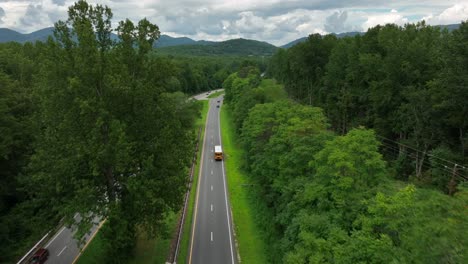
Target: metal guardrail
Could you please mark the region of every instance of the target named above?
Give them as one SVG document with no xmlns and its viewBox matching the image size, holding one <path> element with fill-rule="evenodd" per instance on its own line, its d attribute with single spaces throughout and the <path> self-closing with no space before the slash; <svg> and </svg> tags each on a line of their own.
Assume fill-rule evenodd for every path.
<svg viewBox="0 0 468 264">
<path fill-rule="evenodd" d="M 48 231 L 32 248 L 16 263 L 18 264 L 27 263 L 30 259 L 32 256 L 33 252 L 35 252 L 35 249 L 39 249 L 41 244 L 45 242 L 44 241 L 49 235 L 54 234 L 61 228 L 63 227 L 63 224 L 64 218 L 63 218 L 58 221 L 57 225 Z"/>
<path fill-rule="evenodd" d="M 180 245 L 186 214 L 188 209 L 188 205 L 193 178 L 194 171 L 197 161 L 198 152 L 199 148 L 200 137 L 201 135 L 202 127 L 199 127 L 198 134 L 191 167 L 189 177 L 189 181 L 187 187 L 187 191 L 184 198 L 184 206 L 181 214 L 179 217 L 177 232 L 176 233 L 171 244 L 171 249 L 168 257 L 167 258 L 166 263 L 176 263 L 177 258 L 180 250 Z"/>
<path fill-rule="evenodd" d="M 51 231 L 49 231 L 27 252 L 17 263 L 18 264 L 24 263 L 24 261 L 26 261 L 31 257 L 31 253 L 37 249 L 38 249 L 38 246 L 49 236 L 50 232 Z"/>
</svg>

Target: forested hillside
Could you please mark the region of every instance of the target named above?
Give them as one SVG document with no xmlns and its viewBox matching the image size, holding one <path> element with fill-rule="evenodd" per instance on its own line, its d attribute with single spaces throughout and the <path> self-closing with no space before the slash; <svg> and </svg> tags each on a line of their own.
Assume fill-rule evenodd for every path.
<svg viewBox="0 0 468 264">
<path fill-rule="evenodd" d="M 342 135 L 359 126 L 374 129 L 382 144 L 380 148 L 392 165 L 394 177 L 404 180 L 410 179 L 419 184 L 433 186 L 447 193 L 454 194 L 457 184 L 468 179 L 468 168 L 462 164 L 468 164 L 468 86 L 468 22 L 463 22 L 459 29 L 450 32 L 439 28 L 428 26 L 423 23 L 411 24 L 401 27 L 395 25 L 379 26 L 371 29 L 364 35 L 351 38 L 338 39 L 332 36 L 311 35 L 308 40 L 287 50 L 280 50 L 272 59 L 267 73 L 283 84 L 290 97 L 298 102 L 322 108 L 333 130 Z"/>
<path fill-rule="evenodd" d="M 26 34 L 22 34 L 16 31 L 10 29 L 4 28 L 0 28 L 0 43 L 5 42 L 15 42 L 24 43 L 29 42 L 33 43 L 37 41 L 46 42 L 49 37 L 53 37 L 54 27 L 45 28 Z M 164 47 L 181 45 L 194 44 L 209 44 L 212 42 L 206 41 L 196 41 L 192 39 L 185 37 L 173 37 L 162 34 L 153 44 L 154 47 Z M 111 39 L 115 41 L 120 41 L 119 37 L 115 34 L 111 32 Z"/>
<path fill-rule="evenodd" d="M 253 40 L 241 39 L 234 39 L 205 45 L 198 44 L 196 45 L 186 45 L 167 47 L 161 48 L 158 52 L 165 54 L 184 56 L 224 56 L 228 55 L 233 56 L 271 56 L 278 48 L 268 43 Z"/>
<path fill-rule="evenodd" d="M 154 49 L 150 56 L 161 63 L 161 64 L 175 72 L 175 76 L 169 79 L 167 83 L 172 91 L 181 91 L 188 94 L 195 94 L 210 90 L 219 89 L 226 78 L 232 73 L 246 66 L 253 65 L 266 71 L 267 63 L 260 58 L 253 57 L 231 56 L 204 57 L 192 56 L 173 56 L 159 53 L 159 49 Z"/>
<path fill-rule="evenodd" d="M 257 69 L 250 67 L 229 76 L 223 84 L 226 93 L 225 100 L 232 115 L 239 139 L 245 152 L 243 167 L 252 181 L 249 190 L 258 200 L 251 202 L 258 205 L 255 218 L 260 232 L 268 245 L 269 263 L 464 263 L 468 261 L 466 251 L 468 240 L 466 205 L 468 201 L 468 189 L 460 184 L 452 197 L 431 188 L 422 188 L 410 183 L 396 180 L 392 165 L 386 162 L 382 154 L 382 144 L 375 131 L 361 126 L 332 132 L 327 114 L 322 108 L 284 99 L 274 81 L 262 79 Z M 305 62 L 316 61 L 312 52 Z"/>
<path fill-rule="evenodd" d="M 343 32 L 345 33 L 341 33 L 335 34 L 337 33 L 331 33 L 331 35 L 333 35 L 337 37 L 337 38 L 352 37 L 353 37 L 357 35 L 363 36 L 366 32 Z M 458 29 L 460 26 L 460 24 L 451 24 L 447 25 L 441 25 L 433 26 L 439 28 L 443 30 L 448 30 L 449 32 Z M 309 38 L 305 37 L 304 37 L 297 39 L 286 44 L 281 46 L 281 48 L 289 48 L 299 43 L 305 42 Z"/>
<path fill-rule="evenodd" d="M 333 33 L 331 35 L 335 36 L 338 38 L 351 37 L 357 35 L 361 35 L 366 34 L 363 32 L 344 32 L 346 33 L 341 33 L 337 34 Z M 308 37 L 304 37 L 297 39 L 286 44 L 280 47 L 286 49 L 294 46 L 297 44 L 307 41 Z"/>
</svg>

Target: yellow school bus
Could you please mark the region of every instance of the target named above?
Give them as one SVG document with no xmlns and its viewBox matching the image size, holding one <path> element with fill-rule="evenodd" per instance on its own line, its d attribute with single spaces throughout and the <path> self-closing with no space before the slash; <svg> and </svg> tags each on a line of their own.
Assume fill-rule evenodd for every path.
<svg viewBox="0 0 468 264">
<path fill-rule="evenodd" d="M 219 161 L 222 160 L 223 160 L 223 154 L 222 149 L 220 145 L 216 145 L 215 148 L 214 156 L 215 160 Z"/>
</svg>

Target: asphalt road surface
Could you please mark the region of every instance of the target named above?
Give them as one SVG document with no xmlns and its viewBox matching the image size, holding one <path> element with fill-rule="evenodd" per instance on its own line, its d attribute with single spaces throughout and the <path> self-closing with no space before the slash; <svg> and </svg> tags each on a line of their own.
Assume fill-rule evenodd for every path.
<svg viewBox="0 0 468 264">
<path fill-rule="evenodd" d="M 196 198 L 191 240 L 189 252 L 189 264 L 220 264 L 237 263 L 235 243 L 233 235 L 233 229 L 228 197 L 225 173 L 224 172 L 224 161 L 214 161 L 214 145 L 221 145 L 219 115 L 220 108 L 216 106 L 222 104 L 222 96 L 209 100 L 209 107 L 203 145 L 200 173 Z"/>
<path fill-rule="evenodd" d="M 210 95 L 216 92 L 224 90 L 222 89 L 215 89 L 217 90 L 213 90 L 209 92 L 204 92 L 200 94 L 193 96 L 194 99 L 199 100 L 207 100 L 210 98 L 206 98 Z"/>
<path fill-rule="evenodd" d="M 209 101 L 211 106 L 209 111 L 207 132 L 212 136 L 211 141 L 207 139 L 205 143 L 205 154 L 203 169 L 212 172 L 208 169 L 212 168 L 214 174 L 210 177 L 218 176 L 217 180 L 210 181 L 203 183 L 215 186 L 211 194 L 216 200 L 207 205 L 207 193 L 203 194 L 204 200 L 199 202 L 203 204 L 200 207 L 204 214 L 206 209 L 213 210 L 211 219 L 205 219 L 206 216 L 200 216 L 200 227 L 205 228 L 205 225 L 211 225 L 211 222 L 216 221 L 215 228 L 207 233 L 208 234 L 197 232 L 197 236 L 201 239 L 205 239 L 199 236 L 204 236 L 208 235 L 208 241 L 219 243 L 215 249 L 222 248 L 223 250 L 215 254 L 215 258 L 211 262 L 201 261 L 213 257 L 204 254 L 200 255 L 196 254 L 198 261 L 194 259 L 193 263 L 230 263 L 236 258 L 231 257 L 231 251 L 228 237 L 232 237 L 232 233 L 228 233 L 228 229 L 225 200 L 223 190 L 223 168 L 220 162 L 214 163 L 210 163 L 213 158 L 214 145 L 209 142 L 214 142 L 219 145 L 220 139 L 218 128 L 218 114 L 219 108 L 216 108 L 217 100 L 221 100 L 221 95 L 218 99 Z M 63 227 L 47 242 L 45 248 L 49 249 L 49 259 L 44 263 L 51 264 L 70 264 L 74 262 L 78 256 L 80 252 L 77 240 L 72 236 L 76 233 L 76 229 L 72 226 L 71 228 Z M 89 239 L 93 236 L 98 229 L 100 220 L 97 216 L 93 221 L 95 223 L 89 232 L 85 235 L 85 243 L 88 243 Z M 208 100 L 208 96 L 223 89 L 212 90 L 209 94 L 202 93 L 193 97 L 198 100 Z M 74 218 L 78 224 L 82 218 L 78 214 Z M 211 245 L 202 243 L 203 249 L 212 250 L 206 247 Z M 213 232 L 213 241 L 211 241 L 211 232 Z M 213 211 L 216 205 L 216 212 Z M 196 243 L 198 248 L 199 243 Z M 219 259 L 224 261 L 219 262 Z M 221 233 L 226 232 L 226 234 Z"/>
<path fill-rule="evenodd" d="M 63 227 L 49 240 L 45 247 L 49 250 L 49 255 L 48 260 L 44 263 L 51 264 L 72 264 L 79 254 L 80 251 L 77 240 L 72 236 L 76 233 L 76 228 L 72 226 L 71 228 Z M 99 225 L 100 220 L 97 216 L 93 220 L 94 224 L 90 231 L 86 234 L 85 238 L 86 244 L 97 230 Z M 77 213 L 74 217 L 77 223 L 80 222 L 81 218 Z"/>
</svg>

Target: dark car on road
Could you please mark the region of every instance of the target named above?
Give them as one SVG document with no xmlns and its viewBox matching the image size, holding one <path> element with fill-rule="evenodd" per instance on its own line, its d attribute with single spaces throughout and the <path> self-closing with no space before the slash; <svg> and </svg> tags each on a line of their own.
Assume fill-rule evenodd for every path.
<svg viewBox="0 0 468 264">
<path fill-rule="evenodd" d="M 31 260 L 30 263 L 39 264 L 46 263 L 44 262 L 48 259 L 49 253 L 49 251 L 48 250 L 44 248 L 40 248 L 40 249 L 36 251 Z"/>
</svg>

